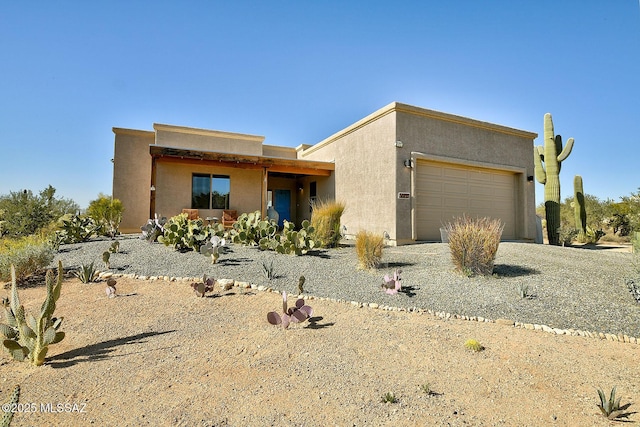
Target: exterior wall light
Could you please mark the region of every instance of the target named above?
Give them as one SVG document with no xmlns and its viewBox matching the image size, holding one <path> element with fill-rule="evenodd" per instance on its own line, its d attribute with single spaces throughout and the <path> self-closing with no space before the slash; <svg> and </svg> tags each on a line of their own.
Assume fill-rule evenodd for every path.
<svg viewBox="0 0 640 427">
<path fill-rule="evenodd" d="M 399 140 L 398 140 L 395 142 L 395 146 L 398 148 L 402 148 L 403 146 L 403 142 Z"/>
<path fill-rule="evenodd" d="M 413 167 L 412 161 L 411 159 L 407 159 L 405 160 L 404 161 L 404 166 L 409 169 Z"/>
<path fill-rule="evenodd" d="M 527 180 L 528 182 L 532 182 L 534 181 L 534 177 L 532 176 L 527 176 Z"/>
<path fill-rule="evenodd" d="M 152 192 L 156 191 L 156 187 L 153 185 L 151 185 L 150 190 Z"/>
</svg>

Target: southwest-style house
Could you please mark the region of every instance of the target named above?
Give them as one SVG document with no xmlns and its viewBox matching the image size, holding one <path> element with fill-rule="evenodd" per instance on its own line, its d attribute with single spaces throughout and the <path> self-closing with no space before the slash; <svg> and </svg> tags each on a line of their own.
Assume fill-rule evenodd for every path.
<svg viewBox="0 0 640 427">
<path fill-rule="evenodd" d="M 264 137 L 154 123 L 153 131 L 113 128 L 115 139 L 113 197 L 120 199 L 125 209 L 121 225 L 121 232 L 139 232 L 142 225 L 156 214 L 168 217 L 181 213 L 183 209 L 197 209 L 201 218 L 220 218 L 224 209 L 235 210 L 239 213 L 260 210 L 265 218 L 268 206 L 274 206 L 281 220 L 286 219 L 298 224 L 310 217 L 314 199 L 337 199 L 347 204 L 342 219 L 343 231 L 349 237 L 361 230 L 387 235 L 391 244 L 440 240 L 440 228 L 454 217 L 463 215 L 499 218 L 504 222 L 503 240 L 534 240 L 536 233 L 533 150 L 534 133 L 394 102 L 314 145 L 301 144 L 295 148 L 263 144 Z"/>
</svg>

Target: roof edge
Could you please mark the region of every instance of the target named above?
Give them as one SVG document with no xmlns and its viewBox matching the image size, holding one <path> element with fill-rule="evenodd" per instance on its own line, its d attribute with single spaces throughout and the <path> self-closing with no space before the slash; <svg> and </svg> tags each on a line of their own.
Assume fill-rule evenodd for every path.
<svg viewBox="0 0 640 427">
<path fill-rule="evenodd" d="M 264 136 L 238 133 L 223 131 L 189 127 L 165 124 L 155 123 L 154 122 L 153 127 L 155 131 L 163 131 L 187 134 L 210 136 L 257 142 L 262 142 L 266 139 Z"/>
<path fill-rule="evenodd" d="M 398 102 L 392 102 L 377 110 L 347 127 L 335 133 L 310 147 L 303 149 L 301 155 L 304 156 L 313 152 L 365 126 L 370 123 L 383 117 L 391 113 L 405 113 L 464 125 L 525 138 L 531 138 L 532 140 L 538 137 L 537 133 L 517 129 L 505 126 L 456 115 L 428 109 Z"/>
</svg>

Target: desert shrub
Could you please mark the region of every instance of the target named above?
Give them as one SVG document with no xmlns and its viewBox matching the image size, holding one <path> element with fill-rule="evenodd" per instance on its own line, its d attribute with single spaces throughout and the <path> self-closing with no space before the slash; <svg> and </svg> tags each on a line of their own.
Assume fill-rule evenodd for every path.
<svg viewBox="0 0 640 427">
<path fill-rule="evenodd" d="M 51 263 L 54 257 L 54 251 L 50 243 L 46 240 L 38 236 L 32 235 L 16 239 L 4 238 L 0 241 L 0 280 L 7 281 L 11 279 L 10 266 L 13 264 L 15 268 L 17 281 L 20 281 L 26 277 L 43 269 Z"/>
<path fill-rule="evenodd" d="M 377 235 L 364 230 L 358 232 L 356 235 L 356 252 L 358 259 L 360 268 L 366 269 L 377 268 L 380 263 L 382 256 L 384 244 L 384 240 L 382 235 Z"/>
<path fill-rule="evenodd" d="M 69 199 L 59 198 L 55 197 L 55 188 L 49 186 L 36 195 L 30 190 L 24 190 L 0 196 L 0 224 L 1 222 L 0 235 L 15 237 L 26 236 L 38 232 L 41 228 L 45 227 L 67 213 L 77 212 L 80 208 L 76 203 Z"/>
<path fill-rule="evenodd" d="M 91 201 L 87 210 L 87 215 L 94 220 L 98 227 L 97 234 L 113 237 L 119 234 L 119 227 L 124 209 L 121 201 L 100 193 L 97 199 Z"/>
<path fill-rule="evenodd" d="M 464 215 L 445 225 L 448 235 L 452 260 L 456 268 L 465 275 L 492 275 L 494 262 L 504 226 L 499 219 L 481 218 L 474 219 Z"/>
<path fill-rule="evenodd" d="M 601 229 L 593 229 L 589 227 L 587 227 L 586 239 L 586 243 L 593 244 L 597 243 L 606 233 Z"/>
<path fill-rule="evenodd" d="M 99 227 L 93 219 L 87 216 L 76 214 L 67 214 L 60 218 L 59 223 L 60 230 L 56 232 L 56 236 L 55 243 L 57 247 L 60 244 L 66 244 L 79 243 L 87 241 L 94 235 L 95 235 Z"/>
<path fill-rule="evenodd" d="M 315 239 L 320 242 L 321 247 L 327 248 L 336 247 L 341 239 L 340 226 L 340 220 L 345 208 L 345 203 L 331 200 L 318 200 L 313 206 L 313 210 L 311 220 L 311 225 L 315 231 Z"/>
<path fill-rule="evenodd" d="M 570 246 L 573 242 L 573 241 L 577 239 L 579 233 L 577 229 L 574 227 L 564 224 L 558 229 L 559 235 L 559 241 L 562 246 Z"/>
</svg>

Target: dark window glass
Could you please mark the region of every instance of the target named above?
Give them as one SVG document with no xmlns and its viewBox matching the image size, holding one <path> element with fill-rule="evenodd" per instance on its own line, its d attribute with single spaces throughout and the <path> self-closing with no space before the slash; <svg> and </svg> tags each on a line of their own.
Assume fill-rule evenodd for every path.
<svg viewBox="0 0 640 427">
<path fill-rule="evenodd" d="M 193 174 L 192 179 L 192 209 L 229 209 L 230 181 L 229 176 L 201 174 Z"/>
</svg>

